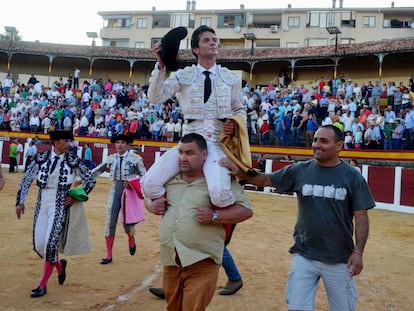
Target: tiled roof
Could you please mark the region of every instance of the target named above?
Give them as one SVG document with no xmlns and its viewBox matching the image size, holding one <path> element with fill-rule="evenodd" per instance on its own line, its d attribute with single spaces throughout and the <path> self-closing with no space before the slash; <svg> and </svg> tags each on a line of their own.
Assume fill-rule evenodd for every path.
<svg viewBox="0 0 414 311">
<path fill-rule="evenodd" d="M 80 45 L 71 45 L 21 41 L 16 41 L 12 43 L 12 52 L 17 53 L 40 55 L 48 55 L 74 57 L 113 59 L 133 59 L 145 61 L 155 61 L 152 49 L 143 49 L 112 47 L 96 47 Z M 335 46 L 316 46 L 312 47 L 292 48 L 255 48 L 252 57 L 250 49 L 221 49 L 218 60 L 226 61 L 273 60 L 296 59 L 309 59 L 333 57 L 335 53 Z M 354 44 L 338 45 L 338 56 L 362 56 L 370 54 L 385 53 L 401 53 L 414 52 L 414 37 L 410 38 L 376 41 Z M 194 57 L 190 50 L 183 50 L 179 52 L 179 58 L 185 61 L 194 61 Z M 10 45 L 10 41 L 0 41 L 0 51 L 8 53 Z"/>
<path fill-rule="evenodd" d="M 332 57 L 335 55 L 335 46 L 312 46 L 314 47 L 291 48 L 258 48 L 254 49 L 254 53 L 251 57 L 251 49 L 229 50 L 220 50 L 220 59 L 233 60 L 243 60 L 247 59 L 260 60 L 301 59 L 306 58 L 310 59 Z M 412 38 L 390 40 L 386 40 L 356 44 L 345 44 L 338 45 L 338 56 L 362 56 L 370 54 L 404 52 L 414 52 L 414 37 Z"/>
</svg>

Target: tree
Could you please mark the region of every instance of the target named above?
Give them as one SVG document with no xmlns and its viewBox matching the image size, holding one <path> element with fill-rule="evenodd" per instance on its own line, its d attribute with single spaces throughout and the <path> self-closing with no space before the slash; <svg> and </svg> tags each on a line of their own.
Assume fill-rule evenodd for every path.
<svg viewBox="0 0 414 311">
<path fill-rule="evenodd" d="M 2 34 L 0 34 L 0 40 L 4 41 L 8 41 L 12 38 L 9 37 L 12 35 L 13 42 L 14 41 L 21 41 L 22 39 L 17 29 L 17 32 L 15 33 L 5 32 Z"/>
</svg>

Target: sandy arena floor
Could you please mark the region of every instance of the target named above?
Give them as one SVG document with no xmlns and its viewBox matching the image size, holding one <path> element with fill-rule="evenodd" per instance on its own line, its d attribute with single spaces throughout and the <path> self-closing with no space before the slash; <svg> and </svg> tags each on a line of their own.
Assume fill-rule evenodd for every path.
<svg viewBox="0 0 414 311">
<path fill-rule="evenodd" d="M 33 183 L 26 207 L 26 213 L 19 222 L 14 210 L 17 187 L 23 173 L 11 174 L 4 170 L 7 182 L 6 186 L 0 194 L 1 201 L 0 216 L 1 221 L 0 232 L 0 310 L 141 310 L 145 311 L 165 310 L 165 303 L 148 293 L 148 287 L 161 285 L 161 269 L 159 262 L 158 217 L 147 213 L 147 220 L 137 226 L 137 254 L 129 256 L 127 238 L 119 225 L 114 248 L 114 262 L 104 267 L 98 263 L 105 253 L 103 234 L 106 204 L 110 181 L 101 177 L 86 206 L 93 251 L 85 256 L 68 257 L 67 278 L 63 286 L 58 285 L 56 271 L 48 283 L 48 294 L 41 298 L 35 299 L 29 297 L 31 289 L 37 286 L 43 263 L 32 249 L 32 227 L 34 202 L 38 187 Z M 290 266 L 291 256 L 287 251 L 292 242 L 291 237 L 296 216 L 296 203 L 295 198 L 249 192 L 255 211 L 253 218 L 237 226 L 230 248 L 244 280 L 244 288 L 233 296 L 215 296 L 208 310 L 214 311 L 249 310 L 255 311 L 286 310 L 284 299 L 284 290 Z M 357 310 L 370 311 L 403 311 L 414 310 L 414 215 L 378 210 L 370 210 L 371 231 L 364 257 L 365 268 L 357 280 L 359 299 Z M 328 310 L 322 283 L 317 295 L 316 310 Z M 217 290 L 226 284 L 225 273 L 221 270 Z"/>
</svg>

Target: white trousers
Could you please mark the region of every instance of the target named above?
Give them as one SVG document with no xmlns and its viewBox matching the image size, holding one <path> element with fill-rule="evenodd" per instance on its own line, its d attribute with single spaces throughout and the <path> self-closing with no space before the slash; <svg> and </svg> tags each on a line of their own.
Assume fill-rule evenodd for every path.
<svg viewBox="0 0 414 311">
<path fill-rule="evenodd" d="M 52 243 L 54 245 L 49 245 L 49 247 L 58 249 L 54 239 L 51 239 L 51 234 L 53 226 L 54 226 L 56 210 L 56 197 L 57 189 L 43 189 L 42 192 L 39 212 L 37 216 L 36 221 L 34 225 L 34 244 L 35 250 L 42 258 L 46 258 L 48 243 Z"/>
<path fill-rule="evenodd" d="M 235 196 L 231 189 L 231 176 L 228 174 L 229 170 L 219 165 L 219 159 L 226 157 L 223 151 L 217 143 L 207 140 L 207 145 L 208 155 L 203 167 L 203 171 L 207 182 L 211 203 L 218 207 L 225 207 L 235 203 Z M 180 172 L 178 147 L 174 147 L 161 156 L 151 167 L 144 176 L 142 183 L 145 196 L 152 199 L 159 198 L 165 193 L 165 189 L 164 185 L 173 177 Z"/>
</svg>

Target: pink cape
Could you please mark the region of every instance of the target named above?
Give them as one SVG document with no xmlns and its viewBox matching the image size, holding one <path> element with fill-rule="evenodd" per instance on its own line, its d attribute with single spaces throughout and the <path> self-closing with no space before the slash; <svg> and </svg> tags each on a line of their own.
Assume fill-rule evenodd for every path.
<svg viewBox="0 0 414 311">
<path fill-rule="evenodd" d="M 131 187 L 130 189 L 124 189 L 122 194 L 121 203 L 121 219 L 123 224 L 136 224 L 144 220 L 145 220 L 144 209 L 142 200 L 143 198 L 142 193 L 140 187 L 140 181 L 138 177 L 133 179 L 126 180 L 130 183 Z"/>
</svg>

